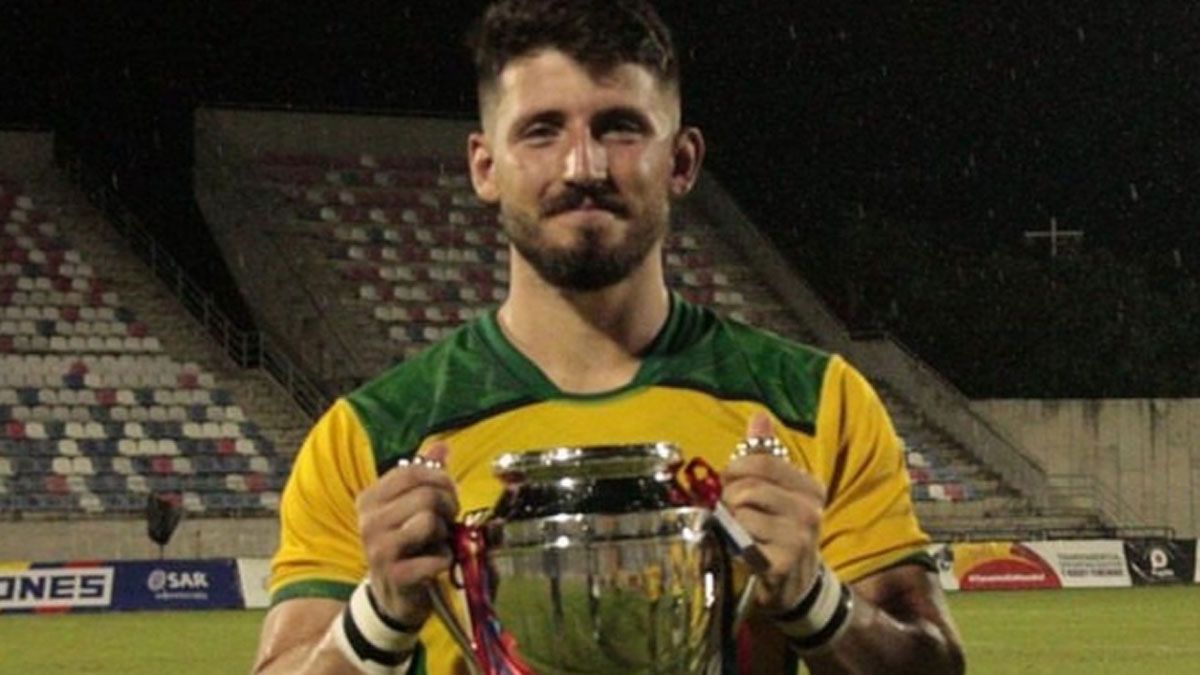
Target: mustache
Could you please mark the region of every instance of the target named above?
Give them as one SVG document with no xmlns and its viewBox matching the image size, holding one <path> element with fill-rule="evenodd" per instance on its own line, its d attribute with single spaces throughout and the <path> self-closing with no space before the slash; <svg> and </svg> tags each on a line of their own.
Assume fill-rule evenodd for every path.
<svg viewBox="0 0 1200 675">
<path fill-rule="evenodd" d="M 581 208 L 585 201 L 590 200 L 594 208 L 606 210 L 620 217 L 626 217 L 630 214 L 625 204 L 618 198 L 613 190 L 603 187 L 583 187 L 576 185 L 568 185 L 561 192 L 546 199 L 541 206 L 541 217 L 546 218 Z"/>
</svg>

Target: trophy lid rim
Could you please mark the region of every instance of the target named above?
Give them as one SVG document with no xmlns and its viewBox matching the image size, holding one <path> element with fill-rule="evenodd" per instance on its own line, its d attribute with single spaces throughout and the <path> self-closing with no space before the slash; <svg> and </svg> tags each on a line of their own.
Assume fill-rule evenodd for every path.
<svg viewBox="0 0 1200 675">
<path fill-rule="evenodd" d="M 581 476 L 568 471 L 586 466 L 598 473 L 608 477 L 616 475 L 649 476 L 672 470 L 682 461 L 682 453 L 676 444 L 664 441 L 642 443 L 565 446 L 558 446 L 527 451 L 505 453 L 496 458 L 492 463 L 493 474 L 509 482 L 529 480 L 552 479 Z"/>
<path fill-rule="evenodd" d="M 625 513 L 583 513 L 569 512 L 529 519 L 492 521 L 489 526 L 493 541 L 502 541 L 507 548 L 538 547 L 548 546 L 560 548 L 568 542 L 577 543 L 588 541 L 595 543 L 668 536 L 703 536 L 712 517 L 712 511 L 706 507 L 689 505 L 655 510 L 638 511 Z"/>
</svg>

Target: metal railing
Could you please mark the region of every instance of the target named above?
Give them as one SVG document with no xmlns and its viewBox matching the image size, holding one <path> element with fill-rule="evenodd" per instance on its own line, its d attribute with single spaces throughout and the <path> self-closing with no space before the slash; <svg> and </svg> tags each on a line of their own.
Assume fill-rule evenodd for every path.
<svg viewBox="0 0 1200 675">
<path fill-rule="evenodd" d="M 1108 522 L 1117 527 L 1146 527 L 1148 520 L 1140 511 L 1129 504 L 1123 497 L 1118 490 L 1096 476 L 1081 474 L 1053 474 L 1048 477 L 1049 495 L 1052 501 L 1063 502 L 1082 501 L 1096 511 Z"/>
<path fill-rule="evenodd" d="M 288 213 L 293 207 L 280 192 L 262 188 L 261 180 L 251 169 L 232 162 L 212 160 L 206 163 L 211 167 L 219 164 L 220 170 L 205 170 L 197 150 L 196 197 L 202 207 L 214 206 L 208 223 L 223 249 L 228 250 L 230 245 L 222 242 L 223 236 L 237 249 L 263 251 L 253 277 L 242 275 L 239 279 L 240 290 L 254 304 L 265 309 L 259 319 L 262 324 L 279 330 L 278 315 L 268 311 L 271 298 L 265 290 L 272 286 L 288 288 L 300 292 L 305 309 L 319 315 L 327 315 L 332 308 L 328 307 L 329 301 L 317 297 L 302 270 L 298 269 L 291 255 L 281 247 L 278 237 L 269 235 L 261 224 L 272 222 L 269 214 Z M 331 351 L 341 370 L 359 377 L 366 375 L 360 352 L 352 348 L 336 322 L 325 321 L 315 328 Z M 329 386 L 337 386 L 326 373 L 317 372 L 319 367 L 313 370 Z M 232 220 L 227 221 L 216 214 L 236 213 Z M 299 311 L 301 307 L 291 306 L 288 311 Z M 238 270 L 233 267 L 232 272 L 238 277 Z"/>
<path fill-rule="evenodd" d="M 103 177 L 89 167 L 69 146 L 59 139 L 59 162 L 70 177 L 80 187 L 91 203 L 106 215 L 109 221 L 124 238 L 132 250 L 151 270 L 237 367 L 262 369 L 284 388 L 302 411 L 313 420 L 327 408 L 333 397 L 305 373 L 286 352 L 282 344 L 264 332 L 241 329 L 222 311 L 211 294 L 193 279 L 169 252 L 162 247 L 137 215 L 125 206 L 122 199 Z"/>
</svg>

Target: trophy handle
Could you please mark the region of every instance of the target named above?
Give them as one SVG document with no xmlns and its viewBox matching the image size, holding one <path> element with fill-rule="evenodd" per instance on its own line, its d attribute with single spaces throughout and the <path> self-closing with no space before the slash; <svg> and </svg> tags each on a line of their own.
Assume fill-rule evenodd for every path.
<svg viewBox="0 0 1200 675">
<path fill-rule="evenodd" d="M 476 660 L 476 649 L 473 641 L 456 614 L 452 604 L 440 584 L 435 581 L 430 581 L 427 585 L 428 592 L 434 611 L 462 652 L 462 656 L 471 675 L 486 675 Z"/>
</svg>

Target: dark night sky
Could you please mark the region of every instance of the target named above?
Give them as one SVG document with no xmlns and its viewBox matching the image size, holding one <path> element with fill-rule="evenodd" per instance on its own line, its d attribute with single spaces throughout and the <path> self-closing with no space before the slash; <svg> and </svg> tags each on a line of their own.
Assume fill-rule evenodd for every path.
<svg viewBox="0 0 1200 675">
<path fill-rule="evenodd" d="M 1136 256 L 1150 266 L 1171 264 L 1194 273 L 1200 262 L 1200 6 L 1182 0 L 1064 3 L 1023 0 L 987 3 L 903 2 L 814 3 L 749 1 L 705 2 L 658 2 L 682 49 L 686 116 L 707 131 L 711 167 L 755 219 L 817 258 L 831 256 L 848 213 L 871 213 L 935 246 L 978 253 L 1023 247 L 1023 231 L 1049 225 L 1086 230 L 1085 244 Z M 0 6 L 0 87 L 0 120 L 114 129 L 112 144 L 145 144 L 157 128 L 159 143 L 142 162 L 164 176 L 187 155 L 188 110 L 210 101 L 289 103 L 301 106 L 472 113 L 471 74 L 459 41 L 480 3 L 326 2 L 290 3 L 244 1 L 114 3 L 18 2 Z"/>
<path fill-rule="evenodd" d="M 865 203 L 970 245 L 993 246 L 1056 217 L 1062 227 L 1083 227 L 1093 236 L 1136 245 L 1195 231 L 1196 199 L 1190 190 L 1200 162 L 1200 40 L 1200 9 L 1188 2 L 1107 2 L 1081 9 L 1030 1 L 956 7 L 951 3 L 799 3 L 743 2 L 660 2 L 684 52 L 689 117 L 710 133 L 713 166 L 731 182 L 755 187 L 740 197 L 751 210 L 796 214 L 798 224 L 820 219 L 825 209 Z M 54 81 L 70 77 L 69 89 L 113 106 L 145 111 L 211 100 L 289 102 L 318 106 L 471 111 L 469 71 L 457 42 L 479 3 L 283 3 L 219 0 L 205 3 L 8 3 L 1 11 L 5 74 L 33 103 L 5 96 L 6 118 L 42 117 L 69 102 L 51 100 Z M 81 92 L 91 84 L 104 93 Z"/>
</svg>

